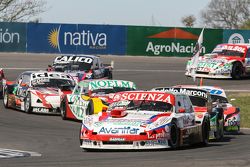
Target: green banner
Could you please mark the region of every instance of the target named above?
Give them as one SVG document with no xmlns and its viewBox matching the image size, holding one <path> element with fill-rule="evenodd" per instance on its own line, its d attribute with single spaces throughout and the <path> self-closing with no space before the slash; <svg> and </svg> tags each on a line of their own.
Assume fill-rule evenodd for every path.
<svg viewBox="0 0 250 167">
<path fill-rule="evenodd" d="M 196 43 L 202 29 L 190 28 L 163 27 L 155 27 L 133 26 L 128 26 L 127 31 L 127 55 L 137 55 L 160 56 L 170 56 L 187 57 L 191 57 Z M 211 52 L 212 50 L 217 44 L 222 42 L 223 30 L 211 29 L 204 29 L 204 38 L 202 52 L 203 54 Z"/>
<path fill-rule="evenodd" d="M 11 23 L 4 22 L 0 23 L 0 52 L 26 52 L 26 23 Z"/>
</svg>

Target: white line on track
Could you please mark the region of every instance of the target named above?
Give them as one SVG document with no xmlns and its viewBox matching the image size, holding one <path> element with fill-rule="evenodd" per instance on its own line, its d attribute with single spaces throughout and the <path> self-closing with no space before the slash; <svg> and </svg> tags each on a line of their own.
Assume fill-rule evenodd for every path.
<svg viewBox="0 0 250 167">
<path fill-rule="evenodd" d="M 41 154 L 35 152 L 25 151 L 18 150 L 6 149 L 0 148 L 0 159 L 3 158 L 13 158 L 22 157 L 37 156 L 41 156 Z"/>
<path fill-rule="evenodd" d="M 31 68 L 33 67 L 28 68 L 24 67 L 26 68 L 17 68 L 11 67 L 9 68 L 3 68 L 5 71 L 5 69 L 8 70 L 27 70 L 31 69 L 42 70 L 41 68 Z"/>
<path fill-rule="evenodd" d="M 229 92 L 250 92 L 250 90 L 239 90 L 231 89 L 233 90 L 229 89 L 224 91 Z"/>
</svg>

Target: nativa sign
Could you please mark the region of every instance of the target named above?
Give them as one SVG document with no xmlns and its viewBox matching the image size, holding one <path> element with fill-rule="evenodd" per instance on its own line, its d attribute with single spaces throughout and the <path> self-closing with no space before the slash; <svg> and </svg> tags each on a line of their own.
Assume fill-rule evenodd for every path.
<svg viewBox="0 0 250 167">
<path fill-rule="evenodd" d="M 186 56 L 190 57 L 193 54 L 195 46 L 200 34 L 201 29 L 181 28 L 176 28 L 150 27 L 136 27 L 132 26 L 128 28 L 128 46 L 127 55 L 139 55 L 162 56 Z M 216 44 L 220 43 L 222 39 L 217 39 L 216 33 L 222 33 L 220 32 L 211 31 L 206 29 L 204 32 L 204 38 L 203 45 L 201 50 L 201 54 L 207 53 L 211 51 Z"/>
<path fill-rule="evenodd" d="M 33 52 L 63 53 L 94 54 L 125 54 L 125 26 L 98 25 L 62 24 L 33 24 L 29 23 L 28 26 L 28 51 Z"/>
<path fill-rule="evenodd" d="M 0 23 L 0 51 L 3 52 L 14 52 L 18 51 L 21 52 L 25 52 L 26 50 L 26 28 L 25 23 Z"/>
</svg>

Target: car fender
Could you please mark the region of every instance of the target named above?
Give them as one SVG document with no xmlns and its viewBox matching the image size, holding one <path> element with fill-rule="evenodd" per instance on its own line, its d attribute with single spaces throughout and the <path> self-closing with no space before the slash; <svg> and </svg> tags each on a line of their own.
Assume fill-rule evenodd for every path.
<svg viewBox="0 0 250 167">
<path fill-rule="evenodd" d="M 92 102 L 93 100 L 94 110 L 94 114 L 96 114 L 100 112 L 102 112 L 103 107 L 107 107 L 109 106 L 104 105 L 101 100 L 100 98 L 91 98 Z"/>
</svg>

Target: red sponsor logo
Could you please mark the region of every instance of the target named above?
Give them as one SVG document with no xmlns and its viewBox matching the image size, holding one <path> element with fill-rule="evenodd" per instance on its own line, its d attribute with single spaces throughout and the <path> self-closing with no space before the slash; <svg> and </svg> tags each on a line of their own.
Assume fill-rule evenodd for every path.
<svg viewBox="0 0 250 167">
<path fill-rule="evenodd" d="M 156 92 L 124 92 L 122 93 L 118 93 L 114 95 L 113 100 L 114 101 L 118 101 L 127 100 L 131 101 L 132 100 L 138 100 L 143 101 L 141 100 L 154 101 L 159 101 L 169 103 L 173 105 L 174 105 L 175 100 L 174 95 L 166 93 Z"/>
</svg>

